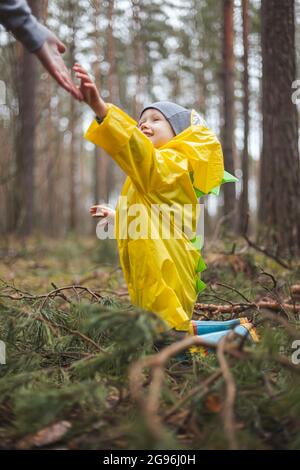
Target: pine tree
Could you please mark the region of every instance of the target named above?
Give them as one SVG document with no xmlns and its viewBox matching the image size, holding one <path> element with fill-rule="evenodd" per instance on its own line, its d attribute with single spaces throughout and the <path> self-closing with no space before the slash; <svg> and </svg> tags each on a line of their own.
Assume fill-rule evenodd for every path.
<svg viewBox="0 0 300 470">
<path fill-rule="evenodd" d="M 243 33 L 243 111 L 244 133 L 243 140 L 244 138 L 244 144 L 242 156 L 242 173 L 243 177 L 242 184 L 242 192 L 240 198 L 238 224 L 238 229 L 239 233 L 244 234 L 246 230 L 246 225 L 248 221 L 249 205 L 248 197 L 249 169 L 249 148 L 248 144 L 249 136 L 249 76 L 248 66 L 249 48 L 249 0 L 242 0 Z"/>
<path fill-rule="evenodd" d="M 224 111 L 223 118 L 223 135 L 222 140 L 224 156 L 224 163 L 227 171 L 234 174 L 235 148 L 235 141 L 234 137 L 235 123 L 234 98 L 234 74 L 235 70 L 234 61 L 234 30 L 233 26 L 234 6 L 233 0 L 223 0 L 223 81 L 223 107 Z M 230 216 L 230 220 L 233 220 L 233 212 L 235 209 L 235 185 L 229 184 L 224 186 L 224 212 L 226 216 Z M 226 224 L 229 226 L 229 219 Z"/>
<path fill-rule="evenodd" d="M 298 117 L 296 105 L 291 101 L 292 89 L 292 84 L 296 78 L 295 41 L 295 4 L 294 0 L 279 3 L 274 0 L 267 1 L 263 0 L 261 12 L 262 18 L 263 92 L 262 108 L 263 116 L 263 145 L 261 161 L 259 219 L 265 244 L 273 251 L 281 256 L 293 257 L 299 255 L 300 247 L 300 176 L 298 142 Z"/>
</svg>

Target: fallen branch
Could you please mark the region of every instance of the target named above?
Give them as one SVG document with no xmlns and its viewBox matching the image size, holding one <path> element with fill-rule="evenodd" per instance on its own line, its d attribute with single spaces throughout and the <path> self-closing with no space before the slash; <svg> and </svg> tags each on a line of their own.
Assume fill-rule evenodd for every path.
<svg viewBox="0 0 300 470">
<path fill-rule="evenodd" d="M 39 296 L 40 298 L 44 297 L 44 300 L 40 308 L 42 310 L 44 307 L 47 301 L 50 298 L 57 296 L 60 293 L 65 290 L 73 290 L 77 294 L 76 288 L 87 292 L 94 298 L 99 302 L 99 298 L 100 299 L 104 298 L 99 294 L 97 294 L 92 291 L 88 288 L 80 285 L 69 285 L 71 286 L 66 286 L 54 289 L 54 290 L 43 296 Z"/>
<path fill-rule="evenodd" d="M 132 364 L 129 370 L 129 381 L 130 393 L 132 397 L 138 404 L 145 419 L 146 424 L 150 432 L 154 439 L 161 440 L 164 434 L 164 430 L 159 413 L 159 397 L 164 375 L 164 368 L 171 357 L 175 356 L 181 352 L 193 346 L 202 346 L 216 349 L 218 346 L 205 341 L 199 336 L 188 336 L 182 340 L 172 344 L 163 349 L 159 353 L 147 357 Z M 146 395 L 143 389 L 144 380 L 143 371 L 146 368 L 150 368 L 150 372 L 152 377 L 152 382 L 150 382 L 148 395 Z M 236 349 L 240 345 L 236 344 L 224 345 L 224 352 L 230 352 L 232 348 Z M 234 337 L 238 336 L 233 332 Z"/>
<path fill-rule="evenodd" d="M 264 318 L 258 320 L 257 324 L 265 322 L 266 320 L 270 320 L 275 322 L 279 324 L 285 328 L 288 334 L 292 337 L 296 339 L 300 339 L 300 330 L 296 330 L 290 325 L 288 321 L 281 317 L 270 312 L 266 309 L 261 309 L 260 312 L 263 316 Z"/>
<path fill-rule="evenodd" d="M 96 348 L 98 352 L 103 352 L 102 348 L 93 340 L 77 330 L 75 330 L 71 329 L 64 325 L 59 325 L 59 327 L 60 327 L 72 334 L 79 337 L 80 338 L 86 342 L 92 345 Z"/>
<path fill-rule="evenodd" d="M 63 324 L 58 324 L 50 318 L 46 317 L 40 309 L 40 313 L 36 313 L 28 312 L 24 307 L 16 312 L 19 314 L 25 315 L 33 320 L 37 320 L 38 321 L 46 324 L 55 336 L 60 336 L 60 328 L 80 338 L 85 342 L 91 344 L 99 352 L 103 352 L 103 349 L 92 339 L 77 330 L 74 330 Z"/>
<path fill-rule="evenodd" d="M 20 314 L 25 315 L 30 318 L 46 324 L 51 331 L 54 336 L 60 336 L 60 332 L 52 322 L 42 314 L 40 314 L 36 315 L 31 312 L 26 311 L 24 308 L 22 310 L 18 310 L 17 313 Z"/>
<path fill-rule="evenodd" d="M 300 295 L 300 284 L 294 284 L 296 285 L 292 285 L 290 289 L 292 294 L 295 295 Z"/>
<path fill-rule="evenodd" d="M 232 291 L 237 293 L 248 303 L 250 302 L 248 298 L 246 298 L 244 294 L 243 294 L 237 289 L 227 284 L 223 283 L 217 283 L 215 284 L 226 288 L 231 290 Z"/>
<path fill-rule="evenodd" d="M 73 302 L 62 292 L 65 291 L 72 290 L 78 296 L 77 290 L 88 292 L 98 303 L 100 299 L 104 299 L 101 294 L 97 293 L 86 287 L 79 285 L 71 285 L 65 286 L 58 288 L 57 287 L 53 290 L 46 294 L 34 295 L 19 289 L 14 286 L 5 283 L 5 288 L 8 288 L 14 292 L 15 292 L 19 295 L 13 295 L 9 293 L 0 293 L 0 297 L 18 301 L 21 300 L 43 300 L 40 310 L 42 310 L 48 300 L 57 297 L 61 297 L 69 303 Z"/>
<path fill-rule="evenodd" d="M 264 248 L 259 246 L 249 239 L 249 238 L 246 234 L 242 234 L 243 238 L 247 241 L 248 245 L 257 251 L 258 251 L 262 253 L 266 256 L 272 259 L 278 264 L 284 268 L 290 270 L 292 270 L 292 267 L 283 260 L 279 258 Z"/>
<path fill-rule="evenodd" d="M 236 394 L 236 387 L 235 382 L 231 373 L 227 362 L 225 358 L 225 347 L 227 342 L 234 336 L 234 332 L 230 332 L 229 334 L 221 339 L 218 344 L 217 351 L 217 356 L 220 366 L 221 371 L 225 382 L 226 388 L 226 396 L 223 405 L 222 409 L 222 413 L 226 438 L 228 439 L 230 450 L 238 450 L 238 446 L 235 434 L 234 406 Z"/>
<path fill-rule="evenodd" d="M 257 302 L 239 303 L 235 303 L 231 305 L 206 304 L 200 303 L 195 303 L 195 309 L 200 310 L 209 311 L 215 313 L 239 313 L 244 311 L 250 308 L 254 308 L 258 310 L 263 309 L 268 309 L 276 311 L 281 311 L 283 308 L 288 310 L 292 310 L 296 313 L 300 312 L 300 304 L 282 303 L 274 301 L 268 300 L 262 300 Z"/>
<path fill-rule="evenodd" d="M 180 408 L 187 402 L 191 399 L 196 395 L 200 398 L 201 398 L 207 394 L 211 385 L 222 375 L 221 370 L 222 369 L 217 369 L 214 373 L 209 376 L 202 384 L 195 387 L 186 394 L 183 399 L 178 401 L 164 416 L 164 419 L 168 419 L 171 416 Z"/>
</svg>

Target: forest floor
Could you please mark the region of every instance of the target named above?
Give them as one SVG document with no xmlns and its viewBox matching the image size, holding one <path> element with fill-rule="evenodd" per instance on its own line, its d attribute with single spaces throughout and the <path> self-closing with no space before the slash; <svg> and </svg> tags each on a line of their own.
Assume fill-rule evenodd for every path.
<svg viewBox="0 0 300 470">
<path fill-rule="evenodd" d="M 183 355 L 190 339 L 175 343 L 162 329 L 162 324 L 154 315 L 131 306 L 116 254 L 115 242 L 101 242 L 101 246 L 94 239 L 69 237 L 64 240 L 52 240 L 41 237 L 34 237 L 24 241 L 8 238 L 0 248 L 0 336 L 3 362 L 4 343 L 6 352 L 6 363 L 0 364 L 0 449 L 218 449 L 300 449 L 300 443 L 300 264 L 287 269 L 238 240 L 234 246 L 230 240 L 203 253 L 208 267 L 203 276 L 208 288 L 201 294 L 195 307 L 194 319 L 224 320 L 245 316 L 255 324 L 260 339 L 259 343 L 242 342 L 234 336 L 222 342 L 217 349 L 206 354 Z M 162 339 L 167 343 L 162 350 L 157 346 Z"/>
</svg>

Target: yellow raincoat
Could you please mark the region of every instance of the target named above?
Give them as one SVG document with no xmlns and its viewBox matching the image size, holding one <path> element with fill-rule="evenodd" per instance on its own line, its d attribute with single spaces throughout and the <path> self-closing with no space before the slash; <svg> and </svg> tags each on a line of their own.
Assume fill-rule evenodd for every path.
<svg viewBox="0 0 300 470">
<path fill-rule="evenodd" d="M 192 241 L 184 234 L 179 238 L 172 236 L 166 240 L 160 235 L 161 221 L 156 224 L 151 217 L 151 207 L 155 204 L 163 204 L 180 209 L 185 204 L 190 204 L 193 209 L 198 205 L 197 196 L 214 192 L 224 180 L 223 156 L 221 146 L 215 135 L 204 125 L 192 125 L 156 150 L 149 138 L 138 129 L 137 122 L 116 106 L 108 103 L 108 112 L 101 125 L 94 120 L 85 135 L 86 139 L 101 147 L 111 156 L 127 175 L 117 207 L 116 216 L 115 233 L 118 243 L 120 260 L 132 303 L 156 314 L 172 329 L 190 331 L 193 308 L 197 295 L 206 285 L 199 279 L 199 272 L 203 271 L 206 267 L 201 257 L 197 238 Z M 138 225 L 134 218 L 137 214 L 140 225 L 140 236 L 137 238 L 130 234 L 130 223 Z M 191 218 L 194 231 L 196 226 L 196 211 L 193 210 Z M 173 223 L 175 232 L 181 229 Z M 151 238 L 149 229 L 153 230 Z"/>
</svg>

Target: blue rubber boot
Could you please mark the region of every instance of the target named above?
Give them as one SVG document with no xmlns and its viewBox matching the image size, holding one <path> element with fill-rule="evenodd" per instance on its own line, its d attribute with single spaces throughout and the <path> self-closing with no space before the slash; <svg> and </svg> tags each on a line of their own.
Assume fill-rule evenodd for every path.
<svg viewBox="0 0 300 470">
<path fill-rule="evenodd" d="M 246 337 L 254 342 L 259 342 L 259 337 L 256 331 L 256 330 L 251 323 L 244 323 L 244 324 L 237 326 L 234 328 L 234 332 L 241 336 Z"/>
<path fill-rule="evenodd" d="M 206 321 L 196 320 L 192 320 L 192 324 L 193 330 L 191 333 L 198 335 L 213 333 L 226 330 L 230 330 L 239 325 L 243 323 L 248 322 L 247 319 L 241 318 L 225 321 L 211 321 L 213 320 Z"/>
<path fill-rule="evenodd" d="M 229 334 L 232 330 L 238 335 L 246 338 L 258 343 L 259 339 L 255 329 L 251 323 L 242 322 L 244 324 L 239 324 L 234 327 L 234 325 L 226 330 L 220 331 L 216 331 L 211 333 L 203 334 L 198 335 L 208 344 L 207 346 L 198 346 L 196 345 L 189 348 L 188 352 L 186 352 L 177 356 L 177 360 L 187 360 L 191 358 L 194 354 L 204 357 L 210 353 L 215 351 L 215 348 L 209 348 L 209 345 L 216 346 L 221 339 L 225 336 Z"/>
</svg>

